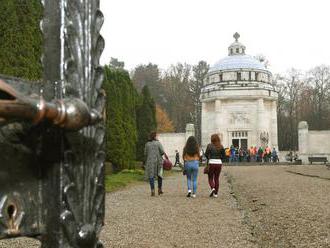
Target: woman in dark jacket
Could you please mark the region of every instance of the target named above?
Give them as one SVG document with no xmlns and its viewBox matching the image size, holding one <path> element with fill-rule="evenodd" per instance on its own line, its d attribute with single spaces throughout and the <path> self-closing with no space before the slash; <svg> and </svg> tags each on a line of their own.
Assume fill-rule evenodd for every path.
<svg viewBox="0 0 330 248">
<path fill-rule="evenodd" d="M 216 133 L 211 136 L 211 142 L 207 147 L 205 154 L 205 155 L 208 160 L 209 169 L 208 176 L 209 183 L 211 190 L 210 197 L 216 197 L 218 196 L 219 184 L 219 179 L 222 167 L 222 161 L 225 157 L 225 151 L 222 145 L 219 137 Z"/>
</svg>

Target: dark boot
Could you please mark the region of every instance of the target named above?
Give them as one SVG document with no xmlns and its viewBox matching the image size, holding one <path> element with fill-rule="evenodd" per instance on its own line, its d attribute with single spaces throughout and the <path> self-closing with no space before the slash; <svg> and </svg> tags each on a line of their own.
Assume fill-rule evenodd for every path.
<svg viewBox="0 0 330 248">
<path fill-rule="evenodd" d="M 158 195 L 164 194 L 163 193 L 163 192 L 161 188 L 158 188 Z"/>
<path fill-rule="evenodd" d="M 155 190 L 152 190 L 151 192 L 151 196 L 155 196 Z"/>
</svg>

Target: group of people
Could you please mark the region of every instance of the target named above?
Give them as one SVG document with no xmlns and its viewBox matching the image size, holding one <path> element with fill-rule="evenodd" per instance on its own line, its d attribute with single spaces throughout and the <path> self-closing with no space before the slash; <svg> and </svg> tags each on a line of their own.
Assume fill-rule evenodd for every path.
<svg viewBox="0 0 330 248">
<path fill-rule="evenodd" d="M 261 147 L 257 148 L 256 146 L 252 146 L 248 149 L 235 147 L 233 145 L 229 148 L 225 148 L 225 157 L 224 162 L 230 162 L 228 163 L 235 162 L 277 162 L 279 161 L 277 152 L 275 148 L 275 147 L 271 150 L 270 146 L 266 146 L 266 148 Z"/>
<path fill-rule="evenodd" d="M 145 158 L 145 173 L 146 177 L 149 181 L 151 192 L 151 196 L 155 196 L 155 178 L 158 182 L 158 193 L 159 195 L 163 194 L 162 186 L 163 174 L 163 170 L 162 165 L 163 161 L 162 157 L 165 153 L 163 147 L 157 138 L 157 132 L 151 132 L 148 143 L 146 143 L 144 152 Z M 211 136 L 211 141 L 204 154 L 206 157 L 208 162 L 207 169 L 205 172 L 208 176 L 208 180 L 210 188 L 210 197 L 218 197 L 219 187 L 219 179 L 222 167 L 222 162 L 225 157 L 225 150 L 222 145 L 219 137 L 216 133 Z M 201 150 L 199 144 L 194 136 L 190 136 L 187 140 L 183 150 L 184 169 L 187 179 L 187 197 L 195 198 L 197 191 L 197 181 L 199 169 L 199 165 L 201 158 Z"/>
</svg>

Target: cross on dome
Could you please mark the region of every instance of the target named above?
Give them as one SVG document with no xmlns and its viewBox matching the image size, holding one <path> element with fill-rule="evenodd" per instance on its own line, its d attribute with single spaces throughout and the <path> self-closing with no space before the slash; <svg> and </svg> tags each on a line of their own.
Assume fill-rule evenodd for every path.
<svg viewBox="0 0 330 248">
<path fill-rule="evenodd" d="M 235 42 L 230 45 L 228 49 L 228 52 L 229 56 L 238 55 L 245 55 L 245 49 L 246 47 L 237 40 L 240 38 L 240 34 L 237 32 L 232 36 L 235 38 Z"/>
<path fill-rule="evenodd" d="M 239 33 L 237 32 L 232 36 L 234 37 L 236 42 L 237 42 L 240 37 Z"/>
</svg>

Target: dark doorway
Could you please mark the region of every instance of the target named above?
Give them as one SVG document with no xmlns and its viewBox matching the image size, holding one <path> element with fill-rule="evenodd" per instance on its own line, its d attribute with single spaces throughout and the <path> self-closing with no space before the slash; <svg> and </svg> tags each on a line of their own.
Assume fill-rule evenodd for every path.
<svg viewBox="0 0 330 248">
<path fill-rule="evenodd" d="M 235 147 L 239 147 L 239 139 L 232 139 L 232 145 Z"/>
<path fill-rule="evenodd" d="M 247 149 L 247 139 L 241 139 L 241 148 L 243 149 Z"/>
</svg>

